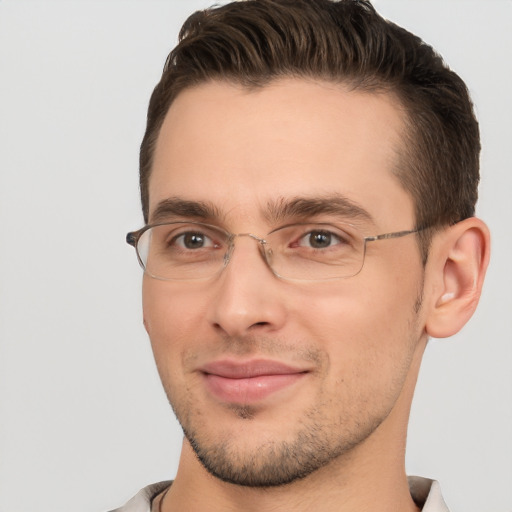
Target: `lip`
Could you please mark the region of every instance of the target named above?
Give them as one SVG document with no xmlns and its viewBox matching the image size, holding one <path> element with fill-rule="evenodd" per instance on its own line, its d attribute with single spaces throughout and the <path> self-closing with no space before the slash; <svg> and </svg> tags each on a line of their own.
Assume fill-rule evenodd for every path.
<svg viewBox="0 0 512 512">
<path fill-rule="evenodd" d="M 229 360 L 216 361 L 205 365 L 200 370 L 204 377 L 207 390 L 220 401 L 235 404 L 245 404 L 258 402 L 294 384 L 303 378 L 309 371 L 291 366 L 277 361 L 259 359 L 245 362 Z"/>
</svg>

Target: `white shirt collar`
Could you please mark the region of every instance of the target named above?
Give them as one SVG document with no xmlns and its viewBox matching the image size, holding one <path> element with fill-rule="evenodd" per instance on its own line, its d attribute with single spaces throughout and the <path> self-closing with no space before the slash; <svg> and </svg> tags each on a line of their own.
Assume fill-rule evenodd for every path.
<svg viewBox="0 0 512 512">
<path fill-rule="evenodd" d="M 422 512 L 449 512 L 442 496 L 440 486 L 437 481 L 416 476 L 410 476 L 408 479 L 411 495 L 418 506 L 422 507 Z M 165 481 L 150 485 L 144 488 L 121 508 L 116 509 L 110 512 L 151 512 L 151 500 L 172 483 L 171 481 Z"/>
</svg>

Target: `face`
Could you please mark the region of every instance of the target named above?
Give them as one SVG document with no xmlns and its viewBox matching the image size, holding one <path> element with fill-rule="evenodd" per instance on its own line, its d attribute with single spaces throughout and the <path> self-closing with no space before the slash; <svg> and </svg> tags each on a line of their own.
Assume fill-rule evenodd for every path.
<svg viewBox="0 0 512 512">
<path fill-rule="evenodd" d="M 392 436 L 405 428 L 423 332 L 420 318 L 423 269 L 415 235 L 368 243 L 363 270 L 351 278 L 320 281 L 288 281 L 275 276 L 265 262 L 253 238 L 238 237 L 228 266 L 211 278 L 193 281 L 163 281 L 145 275 L 143 286 L 144 319 L 163 385 L 190 444 L 205 467 L 218 478 L 242 485 L 269 486 L 291 482 L 330 464 L 348 459 L 376 436 Z M 337 85 L 288 78 L 253 91 L 225 83 L 209 83 L 182 92 L 172 104 L 159 135 L 150 182 L 150 221 L 202 221 L 233 233 L 251 233 L 263 238 L 274 229 L 294 222 L 351 223 L 365 236 L 414 228 L 413 201 L 391 173 L 399 151 L 402 120 L 397 106 L 389 96 L 347 91 Z M 315 207 L 302 209 L 288 207 L 299 200 Z"/>
</svg>

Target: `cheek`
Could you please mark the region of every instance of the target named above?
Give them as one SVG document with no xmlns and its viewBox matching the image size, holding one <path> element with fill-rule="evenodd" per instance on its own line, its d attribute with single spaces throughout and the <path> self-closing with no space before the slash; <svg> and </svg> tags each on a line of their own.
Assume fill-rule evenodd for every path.
<svg viewBox="0 0 512 512">
<path fill-rule="evenodd" d="M 145 276 L 143 283 L 143 310 L 144 324 L 149 336 L 157 365 L 162 376 L 162 372 L 171 373 L 177 372 L 186 350 L 192 348 L 195 342 L 206 338 L 206 332 L 204 332 L 204 322 L 200 321 L 205 317 L 206 308 L 201 303 L 201 294 L 191 292 L 190 285 L 183 285 L 160 281 Z"/>
<path fill-rule="evenodd" d="M 378 333 L 393 332 L 398 325 L 410 321 L 421 287 L 410 279 L 399 275 L 385 279 L 365 280 L 355 277 L 350 280 L 322 284 L 316 287 L 310 286 L 301 289 L 297 289 L 291 302 L 294 315 L 300 323 L 307 323 L 313 328 L 323 329 L 336 333 L 356 334 L 360 337 L 367 333 Z"/>
<path fill-rule="evenodd" d="M 299 334 L 308 336 L 313 343 L 318 343 L 328 356 L 333 378 L 347 380 L 345 377 L 349 375 L 362 386 L 367 382 L 377 385 L 393 378 L 399 368 L 406 368 L 410 360 L 416 341 L 419 337 L 416 327 L 414 308 L 417 300 L 419 285 L 410 279 L 396 275 L 392 278 L 364 281 L 355 277 L 348 281 L 303 291 L 295 296 L 293 316 L 297 322 Z"/>
</svg>

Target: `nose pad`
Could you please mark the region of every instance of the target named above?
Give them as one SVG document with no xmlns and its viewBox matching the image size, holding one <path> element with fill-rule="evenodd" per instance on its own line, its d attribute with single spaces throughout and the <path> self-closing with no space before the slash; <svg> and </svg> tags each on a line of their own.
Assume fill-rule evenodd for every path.
<svg viewBox="0 0 512 512">
<path fill-rule="evenodd" d="M 223 262 L 223 268 L 225 268 L 228 264 L 231 258 L 234 248 L 234 237 L 229 240 L 229 242 L 228 249 L 224 255 Z"/>
<path fill-rule="evenodd" d="M 265 261 L 268 266 L 273 273 L 274 273 L 273 266 L 272 267 L 273 261 L 273 252 L 271 247 L 267 245 L 266 241 L 260 239 L 259 244 L 260 252 L 264 261 Z"/>
<path fill-rule="evenodd" d="M 262 258 L 264 262 L 272 273 L 275 275 L 279 275 L 274 271 L 272 264 L 274 255 L 271 247 L 267 244 L 266 240 L 259 237 L 250 233 L 242 233 L 240 234 L 232 235 L 228 242 L 228 247 L 223 257 L 223 269 L 228 265 L 235 249 L 235 239 L 241 237 L 247 237 L 252 239 L 257 242 L 259 251 Z"/>
<path fill-rule="evenodd" d="M 263 260 L 267 266 L 270 271 L 275 275 L 277 275 L 272 266 L 273 260 L 273 253 L 272 249 L 268 244 L 266 240 L 256 236 L 257 235 L 249 234 L 246 236 L 248 236 L 257 242 L 260 254 Z"/>
</svg>

